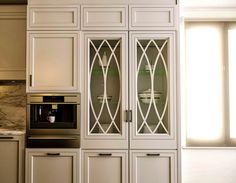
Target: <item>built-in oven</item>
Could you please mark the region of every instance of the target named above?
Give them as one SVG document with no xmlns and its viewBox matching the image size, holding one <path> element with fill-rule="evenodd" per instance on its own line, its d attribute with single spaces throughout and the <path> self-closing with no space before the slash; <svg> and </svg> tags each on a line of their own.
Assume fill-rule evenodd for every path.
<svg viewBox="0 0 236 183">
<path fill-rule="evenodd" d="M 73 147 L 78 146 L 79 142 L 80 124 L 80 94 L 76 93 L 77 94 L 27 94 L 27 123 L 26 127 L 27 139 L 27 147 L 51 147 L 56 145 L 56 147 L 64 147 L 68 146 Z"/>
</svg>

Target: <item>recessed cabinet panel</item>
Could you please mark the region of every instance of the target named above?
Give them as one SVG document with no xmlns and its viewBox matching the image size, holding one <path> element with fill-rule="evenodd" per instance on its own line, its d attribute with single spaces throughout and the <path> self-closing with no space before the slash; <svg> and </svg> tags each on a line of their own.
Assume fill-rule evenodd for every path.
<svg viewBox="0 0 236 183">
<path fill-rule="evenodd" d="M 26 16 L 25 9 L 21 9 L 22 7 L 17 8 L 14 6 L 11 8 L 7 6 L 5 8 L 7 8 L 7 12 L 4 12 L 4 7 L 5 6 L 1 6 L 0 9 L 0 51 L 1 49 L 0 58 L 0 80 L 25 80 L 26 54 L 25 56 L 26 48 Z"/>
<path fill-rule="evenodd" d="M 133 30 L 166 30 L 175 29 L 175 8 L 177 7 L 156 6 L 130 6 L 130 29 Z"/>
<path fill-rule="evenodd" d="M 141 183 L 145 182 L 152 183 L 176 183 L 176 174 L 175 170 L 176 162 L 176 156 L 175 151 L 131 151 L 131 173 L 132 171 L 131 179 L 131 183 Z"/>
<path fill-rule="evenodd" d="M 110 150 L 103 151 L 96 150 L 92 151 L 86 151 L 83 153 L 85 162 L 83 170 L 85 171 L 85 176 L 83 182 L 86 183 L 128 183 L 127 180 L 128 179 L 127 175 L 128 155 L 126 151 L 108 151 Z"/>
<path fill-rule="evenodd" d="M 134 60 L 133 65 L 130 67 L 133 68 L 132 84 L 131 91 L 132 91 L 131 98 L 133 106 L 134 116 L 134 121 L 132 124 L 132 140 L 131 147 L 139 148 L 139 145 L 144 148 L 153 148 L 152 141 L 157 143 L 156 148 L 175 148 L 175 136 L 174 105 L 174 91 L 175 87 L 174 82 L 174 74 L 173 70 L 174 64 L 173 56 L 174 44 L 174 34 L 159 33 L 154 35 L 136 34 L 131 34 L 133 57 L 131 60 Z M 149 140 L 145 143 L 140 141 L 140 140 Z"/>
<path fill-rule="evenodd" d="M 26 183 L 50 183 L 54 182 L 61 183 L 79 183 L 79 149 L 74 150 L 51 149 L 27 149 L 26 152 Z"/>
<path fill-rule="evenodd" d="M 69 7 L 69 6 L 58 7 L 56 6 L 35 6 L 37 7 L 32 6 L 28 6 L 28 30 L 74 30 L 79 29 L 80 23 L 80 15 L 79 17 L 80 10 L 78 6 Z"/>
<path fill-rule="evenodd" d="M 77 73 L 78 61 L 78 41 L 79 35 L 75 32 L 30 32 L 28 38 L 29 36 L 28 45 L 28 78 L 28 91 L 77 91 L 77 85 L 78 77 Z"/>
<path fill-rule="evenodd" d="M 24 170 L 23 157 L 24 148 L 23 145 L 24 137 L 22 136 L 12 136 L 0 135 L 0 182 L 3 183 L 22 183 L 24 182 L 23 173 L 24 173 L 23 168 Z"/>
<path fill-rule="evenodd" d="M 128 10 L 127 6 L 82 6 L 82 29 L 85 30 L 123 30 L 127 29 L 128 25 Z"/>
</svg>

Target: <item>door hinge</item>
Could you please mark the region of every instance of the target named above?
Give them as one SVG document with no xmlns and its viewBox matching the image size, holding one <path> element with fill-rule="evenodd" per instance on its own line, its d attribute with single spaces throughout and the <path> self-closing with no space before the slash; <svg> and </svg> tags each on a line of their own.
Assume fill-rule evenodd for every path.
<svg viewBox="0 0 236 183">
<path fill-rule="evenodd" d="M 132 110 L 127 110 L 125 111 L 126 115 L 126 120 L 124 121 L 128 122 L 132 122 Z"/>
</svg>

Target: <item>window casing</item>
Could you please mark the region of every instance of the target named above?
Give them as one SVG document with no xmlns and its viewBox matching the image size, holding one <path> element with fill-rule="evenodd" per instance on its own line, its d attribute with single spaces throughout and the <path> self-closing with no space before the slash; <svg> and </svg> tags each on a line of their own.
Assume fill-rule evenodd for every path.
<svg viewBox="0 0 236 183">
<path fill-rule="evenodd" d="M 236 22 L 223 22 L 189 21 L 185 23 L 185 55 L 184 74 L 182 74 L 182 88 L 184 95 L 184 116 L 186 123 L 186 146 L 236 146 L 236 60 Z"/>
</svg>

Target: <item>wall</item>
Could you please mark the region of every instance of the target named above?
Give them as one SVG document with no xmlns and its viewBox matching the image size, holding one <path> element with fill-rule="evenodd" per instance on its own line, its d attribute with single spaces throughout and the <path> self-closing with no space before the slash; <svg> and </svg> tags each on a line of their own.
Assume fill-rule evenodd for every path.
<svg viewBox="0 0 236 183">
<path fill-rule="evenodd" d="M 0 80 L 0 128 L 2 129 L 21 130 L 25 130 L 26 122 L 26 99 L 25 82 L 18 83 L 14 84 L 8 83 L 4 83 Z"/>
<path fill-rule="evenodd" d="M 205 149 L 199 148 L 193 149 L 182 149 L 182 183 L 236 183 L 236 148 L 209 148 Z"/>
</svg>

